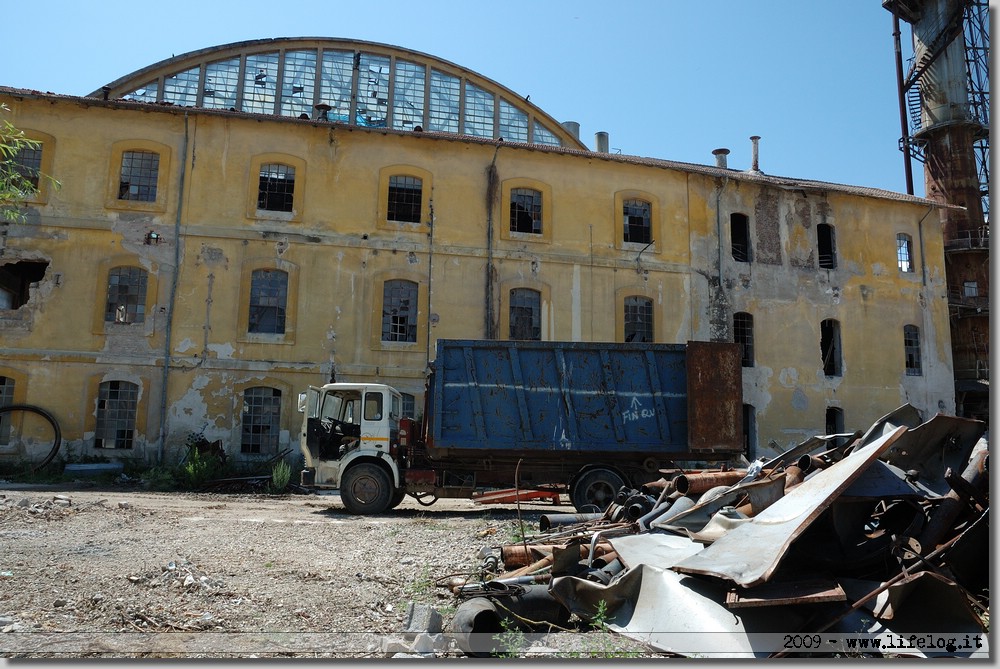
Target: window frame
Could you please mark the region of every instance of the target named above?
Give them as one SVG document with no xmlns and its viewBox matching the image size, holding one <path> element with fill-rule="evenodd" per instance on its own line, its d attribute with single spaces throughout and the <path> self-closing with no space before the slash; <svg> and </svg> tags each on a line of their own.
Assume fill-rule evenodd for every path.
<svg viewBox="0 0 1000 669">
<path fill-rule="evenodd" d="M 822 269 L 832 270 L 837 269 L 838 263 L 835 226 L 828 223 L 819 223 L 817 226 L 817 259 L 819 268 Z"/>
<path fill-rule="evenodd" d="M 28 204 L 47 204 L 55 184 L 52 177 L 56 139 L 52 135 L 28 128 L 20 128 L 24 138 L 39 143 L 37 148 L 40 152 L 38 183 L 35 191 L 22 201 Z M 15 155 L 13 162 L 17 163 Z"/>
<path fill-rule="evenodd" d="M 282 153 L 271 152 L 253 155 L 249 162 L 246 210 L 246 215 L 249 220 L 266 221 L 300 222 L 302 220 L 306 199 L 304 195 L 307 183 L 306 161 L 294 155 Z M 279 165 L 294 169 L 294 179 L 292 197 L 292 211 L 281 211 L 259 208 L 260 178 L 262 169 L 268 165 Z"/>
<path fill-rule="evenodd" d="M 753 314 L 746 312 L 735 312 L 733 315 L 733 341 L 741 346 L 741 366 L 744 368 L 750 368 L 755 367 L 754 333 L 754 319 Z"/>
<path fill-rule="evenodd" d="M 547 184 L 534 179 L 522 178 L 514 178 L 505 180 L 501 183 L 500 212 L 496 219 L 500 224 L 493 226 L 499 229 L 499 235 L 501 239 L 521 242 L 551 243 L 554 229 L 552 188 Z M 529 232 L 520 232 L 511 230 L 510 215 L 513 193 L 519 189 L 524 189 L 536 191 L 541 195 L 541 229 L 539 233 Z"/>
<path fill-rule="evenodd" d="M 425 351 L 427 346 L 428 328 L 428 293 L 426 283 L 427 276 L 414 271 L 384 270 L 372 275 L 370 287 L 372 298 L 372 306 L 369 321 L 369 348 L 374 351 Z M 385 289 L 385 283 L 394 280 L 408 281 L 417 285 L 416 316 L 416 342 L 382 340 L 382 331 Z"/>
<path fill-rule="evenodd" d="M 92 333 L 101 336 L 124 333 L 135 334 L 141 332 L 143 336 L 151 337 L 154 332 L 156 307 L 158 294 L 158 281 L 157 274 L 146 269 L 135 255 L 122 254 L 103 259 L 97 267 L 96 274 L 99 281 L 95 282 L 92 312 Z M 105 320 L 107 306 L 110 271 L 119 267 L 134 267 L 146 271 L 146 290 L 144 306 L 144 320 L 140 323 L 119 323 Z"/>
<path fill-rule="evenodd" d="M 732 212 L 730 215 L 729 228 L 730 254 L 733 261 L 741 263 L 751 264 L 753 261 L 753 238 L 750 217 L 742 212 Z M 737 240 L 738 236 L 745 237 L 745 250 L 738 251 Z M 739 226 L 739 231 L 743 234 L 737 235 L 737 223 Z"/>
<path fill-rule="evenodd" d="M 415 344 L 418 339 L 420 286 L 418 282 L 407 279 L 394 278 L 383 280 L 382 285 L 382 312 L 380 337 L 383 343 L 396 343 Z M 406 331 L 405 338 L 394 338 L 393 331 L 398 325 L 393 319 L 393 315 L 388 313 L 386 302 L 390 290 L 397 286 L 401 287 L 405 284 L 408 289 L 412 290 L 412 297 L 409 298 L 412 303 L 404 325 Z"/>
<path fill-rule="evenodd" d="M 247 333 L 251 335 L 284 335 L 288 301 L 288 273 L 281 269 L 273 268 L 258 268 L 251 271 L 250 286 L 250 294 L 248 306 L 248 326 Z M 256 319 L 252 317 L 255 310 L 267 310 L 268 312 L 273 309 L 274 313 L 272 329 L 257 329 L 270 322 L 271 318 L 264 318 Z M 277 305 L 266 304 L 260 300 L 280 299 L 281 304 Z M 276 288 L 282 291 L 281 295 L 262 294 L 267 293 Z"/>
<path fill-rule="evenodd" d="M 290 345 L 295 344 L 300 271 L 298 266 L 286 260 L 271 258 L 248 258 L 241 269 L 239 311 L 237 318 L 238 326 L 237 341 L 248 343 L 252 342 Z M 259 270 L 281 270 L 287 275 L 285 310 L 285 324 L 284 333 L 250 332 L 250 304 L 253 273 Z"/>
<path fill-rule="evenodd" d="M 136 442 L 142 440 L 146 430 L 145 419 L 145 394 L 143 390 L 148 386 L 143 379 L 127 379 L 111 377 L 106 378 L 96 377 L 92 380 L 92 391 L 91 395 L 94 409 L 88 418 L 89 430 L 93 433 L 92 444 L 94 449 L 117 451 L 138 451 Z M 113 439 L 102 436 L 102 430 L 108 429 L 109 425 L 102 425 L 102 411 L 106 411 L 106 407 L 102 409 L 102 392 L 105 386 L 112 384 L 127 384 L 130 388 L 134 388 L 134 403 L 129 407 L 131 414 L 125 421 L 130 435 L 120 442 L 117 436 Z M 112 441 L 113 445 L 104 445 L 104 441 Z M 122 442 L 130 444 L 127 446 L 118 446 Z"/>
<path fill-rule="evenodd" d="M 651 297 L 641 294 L 630 294 L 623 297 L 621 306 L 622 314 L 622 332 L 621 341 L 627 343 L 633 342 L 638 343 L 656 343 L 656 315 L 655 300 Z M 643 305 L 635 304 L 636 308 L 648 306 L 648 339 L 638 340 L 632 339 L 628 339 L 630 326 L 630 300 L 638 302 L 642 301 Z"/>
<path fill-rule="evenodd" d="M 135 139 L 118 141 L 112 145 L 108 169 L 108 187 L 105 199 L 105 207 L 111 209 L 138 211 L 166 212 L 168 197 L 168 177 L 172 170 L 172 147 L 152 141 Z M 152 200 L 119 199 L 121 174 L 124 157 L 127 152 L 148 152 L 158 154 L 158 160 L 156 182 L 156 198 Z"/>
<path fill-rule="evenodd" d="M 145 322 L 149 285 L 149 272 L 139 265 L 117 265 L 112 267 L 105 273 L 107 293 L 105 301 L 104 316 L 104 322 L 119 325 L 140 325 Z M 118 270 L 130 270 L 129 274 L 136 274 L 140 280 L 141 285 L 136 287 L 134 305 L 129 299 L 131 291 L 126 292 L 125 313 L 126 317 L 130 313 L 135 315 L 132 320 L 122 319 L 121 304 L 111 311 L 112 299 L 112 275 Z M 119 281 L 116 285 L 124 285 Z M 138 293 L 141 288 L 141 295 Z M 141 314 L 139 309 L 141 305 Z"/>
<path fill-rule="evenodd" d="M 410 232 L 425 233 L 430 232 L 431 202 L 433 183 L 431 173 L 421 168 L 407 164 L 396 164 L 381 168 L 379 172 L 379 185 L 376 208 L 376 227 L 389 230 Z M 389 219 L 388 204 L 391 177 L 409 177 L 421 180 L 420 222 L 408 222 Z"/>
<path fill-rule="evenodd" d="M 896 236 L 896 265 L 899 272 L 906 274 L 912 274 L 916 272 L 916 265 L 913 252 L 913 238 L 909 233 L 899 232 Z"/>
<path fill-rule="evenodd" d="M 842 378 L 844 369 L 844 356 L 842 340 L 842 331 L 840 321 L 832 318 L 822 320 L 820 326 L 821 334 L 820 338 L 821 360 L 821 367 L 826 378 Z"/>
<path fill-rule="evenodd" d="M 285 397 L 283 390 L 274 386 L 257 384 L 243 388 L 238 395 L 242 405 L 240 413 L 240 431 L 239 450 L 240 454 L 255 455 L 275 454 L 279 452 L 281 444 L 281 426 Z M 268 389 L 272 394 L 265 396 L 261 395 L 259 399 L 272 400 L 271 404 L 277 407 L 276 415 L 268 425 L 258 421 L 247 424 L 247 415 L 253 417 L 257 415 L 247 411 L 249 397 L 248 392 Z M 261 427 L 276 428 L 273 434 L 268 437 L 273 440 L 273 448 L 263 449 L 264 443 L 259 439 L 253 440 L 253 427 Z M 256 450 L 252 449 L 256 440 Z M 251 438 L 248 442 L 248 433 Z M 258 432 L 258 437 L 262 433 Z"/>
<path fill-rule="evenodd" d="M 261 216 L 261 212 L 267 212 L 264 216 L 275 214 L 290 214 L 294 212 L 294 196 L 296 181 L 296 167 L 283 163 L 272 162 L 274 163 L 261 163 L 258 179 L 258 201 L 257 208 L 258 216 Z M 279 208 L 271 207 L 272 199 L 281 201 Z M 262 201 L 265 206 L 261 206 Z"/>
<path fill-rule="evenodd" d="M 920 329 L 918 326 L 911 324 L 905 324 L 903 328 L 904 367 L 906 376 L 923 376 L 922 363 Z"/>
</svg>

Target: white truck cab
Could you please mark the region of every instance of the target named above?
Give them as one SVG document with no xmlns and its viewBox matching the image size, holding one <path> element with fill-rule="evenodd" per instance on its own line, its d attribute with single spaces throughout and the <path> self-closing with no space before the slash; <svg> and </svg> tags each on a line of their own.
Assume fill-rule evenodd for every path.
<svg viewBox="0 0 1000 669">
<path fill-rule="evenodd" d="M 304 413 L 300 445 L 305 461 L 302 482 L 318 489 L 339 490 L 346 506 L 350 497 L 355 504 L 380 503 L 384 494 L 393 498 L 402 485 L 396 458 L 399 441 L 399 420 L 401 416 L 402 398 L 398 390 L 383 384 L 355 383 L 333 383 L 318 387 L 310 386 L 307 392 L 299 395 L 299 411 Z"/>
</svg>

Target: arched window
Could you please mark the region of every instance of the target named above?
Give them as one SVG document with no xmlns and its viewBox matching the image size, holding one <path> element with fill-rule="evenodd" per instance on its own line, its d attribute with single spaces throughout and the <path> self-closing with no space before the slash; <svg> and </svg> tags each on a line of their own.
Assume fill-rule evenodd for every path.
<svg viewBox="0 0 1000 669">
<path fill-rule="evenodd" d="M 295 167 L 279 163 L 265 163 L 260 166 L 257 208 L 261 210 L 284 212 L 292 212 L 294 208 Z"/>
<path fill-rule="evenodd" d="M 914 267 L 912 249 L 912 239 L 910 235 L 900 232 L 897 236 L 897 261 L 898 267 L 901 272 L 910 273 L 914 271 Z"/>
<path fill-rule="evenodd" d="M 387 209 L 387 220 L 411 223 L 420 223 L 421 219 L 422 199 L 422 180 L 418 177 L 402 175 L 394 175 L 389 177 Z"/>
<path fill-rule="evenodd" d="M 623 216 L 624 234 L 623 241 L 646 244 L 652 242 L 651 229 L 651 206 L 649 202 L 637 199 L 628 199 L 623 202 Z"/>
<path fill-rule="evenodd" d="M 159 154 L 151 151 L 123 151 L 122 156 L 118 195 L 118 200 L 127 200 L 151 202 L 156 202 L 159 161 Z"/>
</svg>

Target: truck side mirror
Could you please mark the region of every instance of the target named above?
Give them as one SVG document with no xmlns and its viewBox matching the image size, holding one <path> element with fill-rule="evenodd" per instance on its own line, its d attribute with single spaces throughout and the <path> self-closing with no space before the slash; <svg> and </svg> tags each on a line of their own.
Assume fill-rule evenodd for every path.
<svg viewBox="0 0 1000 669">
<path fill-rule="evenodd" d="M 307 394 L 304 392 L 300 392 L 298 395 L 297 408 L 298 412 L 302 413 L 306 411 L 307 401 Z"/>
</svg>

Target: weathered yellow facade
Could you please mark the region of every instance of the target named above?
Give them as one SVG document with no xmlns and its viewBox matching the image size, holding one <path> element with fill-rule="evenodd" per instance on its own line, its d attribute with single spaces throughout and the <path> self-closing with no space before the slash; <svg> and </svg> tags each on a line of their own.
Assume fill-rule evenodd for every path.
<svg viewBox="0 0 1000 669">
<path fill-rule="evenodd" d="M 267 460 L 288 447 L 297 457 L 298 392 L 329 380 L 389 382 L 421 406 L 425 375 L 437 338 L 509 338 L 512 289 L 530 288 L 540 295 L 540 337 L 547 340 L 624 341 L 626 297 L 650 298 L 654 341 L 734 340 L 734 313 L 752 315 L 752 363 L 743 370 L 751 454 L 764 455 L 831 428 L 831 410 L 850 432 L 907 402 L 928 416 L 955 412 L 942 235 L 933 203 L 904 195 L 710 166 L 683 164 L 454 134 L 359 127 L 327 121 L 0 89 L 15 125 L 43 142 L 42 171 L 59 180 L 25 205 L 26 222 L 4 227 L 0 266 L 16 273 L 26 260 L 45 268 L 21 305 L 0 311 L 0 376 L 8 379 L 9 401 L 43 406 L 57 417 L 70 453 L 175 463 L 192 432 L 217 440 L 238 460 Z M 248 331 L 254 270 L 279 270 L 288 277 L 283 334 Z M 126 449 L 97 434 L 102 383 L 126 382 L 136 389 L 134 434 Z M 112 322 L 106 314 L 110 270 L 130 265 L 147 272 L 143 322 Z M 418 286 L 414 341 L 386 341 L 383 332 L 385 281 L 408 280 Z M 280 434 L 257 452 L 246 452 L 245 392 L 265 387 L 279 409 Z M 123 152 L 159 154 L 154 201 L 119 199 Z M 258 209 L 260 167 L 270 163 L 295 167 L 291 212 Z M 422 180 L 419 223 L 392 222 L 387 215 L 390 176 L 414 176 Z M 541 193 L 541 233 L 511 232 L 510 199 L 519 187 Z M 622 204 L 633 199 L 649 203 L 650 244 L 623 241 Z M 836 321 L 839 374 L 827 375 L 821 353 L 825 322 Z M 733 214 L 745 215 L 752 252 L 749 263 L 733 259 Z M 817 243 L 818 225 L 834 231 L 835 269 L 820 268 Z M 919 328 L 919 370 L 908 371 L 903 328 Z M 896 240 L 901 233 L 913 241 L 910 271 L 901 271 Z M 0 458 L 22 458 L 25 447 L 0 443 Z"/>
</svg>

